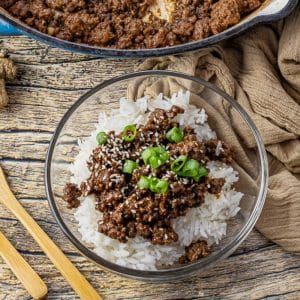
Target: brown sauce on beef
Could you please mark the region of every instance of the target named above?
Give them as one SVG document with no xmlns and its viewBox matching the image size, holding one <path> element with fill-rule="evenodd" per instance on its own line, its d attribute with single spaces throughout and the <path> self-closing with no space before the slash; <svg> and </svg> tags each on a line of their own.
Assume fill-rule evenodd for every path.
<svg viewBox="0 0 300 300">
<path fill-rule="evenodd" d="M 98 225 L 98 230 L 102 233 L 121 242 L 127 242 L 128 238 L 132 238 L 138 235 L 150 240 L 154 244 L 164 245 L 175 242 L 179 239 L 171 224 L 171 220 L 177 217 L 185 215 L 189 208 L 198 207 L 204 202 L 205 193 L 209 192 L 218 196 L 225 182 L 223 178 L 212 178 L 208 176 L 204 176 L 197 182 L 190 178 L 180 177 L 171 170 L 171 163 L 180 155 L 185 155 L 190 158 L 196 159 L 204 165 L 211 159 L 223 162 L 230 162 L 232 158 L 232 153 L 228 145 L 219 140 L 199 141 L 193 129 L 189 127 L 184 128 L 184 139 L 178 143 L 172 143 L 167 140 L 166 133 L 172 128 L 180 125 L 172 120 L 178 114 L 182 113 L 184 109 L 174 106 L 168 111 L 156 108 L 149 116 L 146 124 L 137 126 L 137 133 L 134 141 L 128 142 L 123 140 L 121 134 L 117 134 L 113 131 L 108 133 L 107 143 L 94 149 L 87 166 L 91 172 L 90 177 L 78 187 L 73 184 L 68 183 L 64 190 L 64 200 L 68 203 L 68 207 L 76 207 L 80 204 L 78 198 L 93 193 L 96 198 L 96 209 L 103 213 L 103 218 Z M 145 164 L 141 158 L 141 152 L 147 147 L 163 146 L 168 152 L 170 158 L 165 164 L 155 169 Z M 166 193 L 154 193 L 147 189 L 138 188 L 137 183 L 142 176 L 154 176 L 168 181 L 170 187 Z M 122 169 L 123 164 L 126 159 L 137 161 L 138 167 L 130 174 L 123 174 Z M 221 142 L 222 151 L 218 157 L 215 150 Z M 203 249 L 201 256 L 205 254 Z"/>
<path fill-rule="evenodd" d="M 152 15 L 147 23 L 143 20 L 153 0 L 51 0 L 0 0 L 0 5 L 22 21 L 44 33 L 77 43 L 83 43 L 102 47 L 142 49 L 147 48 L 155 48 L 175 45 L 205 38 L 211 35 L 219 33 L 238 23 L 244 15 L 248 14 L 259 7 L 264 0 L 186 0 L 176 1 L 172 22 L 168 22 Z"/>
</svg>

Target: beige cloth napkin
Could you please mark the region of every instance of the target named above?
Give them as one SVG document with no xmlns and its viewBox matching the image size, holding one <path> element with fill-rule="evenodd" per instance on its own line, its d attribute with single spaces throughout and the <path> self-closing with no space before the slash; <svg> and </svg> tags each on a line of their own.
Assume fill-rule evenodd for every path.
<svg viewBox="0 0 300 300">
<path fill-rule="evenodd" d="M 179 71 L 200 77 L 214 83 L 237 100 L 253 119 L 261 134 L 268 153 L 269 167 L 269 186 L 266 202 L 261 217 L 255 227 L 264 235 L 287 250 L 300 254 L 300 112 L 300 7 L 285 20 L 273 25 L 264 25 L 254 29 L 243 36 L 216 46 L 200 50 L 196 52 L 179 56 L 173 56 L 148 59 L 138 69 L 166 69 Z M 243 149 L 237 140 L 235 134 L 231 134 L 230 129 L 224 117 L 221 125 L 219 116 L 216 130 L 224 140 L 234 145 L 238 163 L 244 170 L 251 171 L 248 164 L 251 159 L 251 150 Z M 249 149 L 255 145 L 249 134 L 246 143 Z M 249 189 L 255 182 L 253 181 L 249 183 Z M 219 107 L 215 113 L 225 108 Z M 149 93 L 156 87 L 151 86 Z M 214 108 L 205 107 L 213 112 Z M 243 136 L 247 137 L 247 133 L 243 131 Z"/>
</svg>

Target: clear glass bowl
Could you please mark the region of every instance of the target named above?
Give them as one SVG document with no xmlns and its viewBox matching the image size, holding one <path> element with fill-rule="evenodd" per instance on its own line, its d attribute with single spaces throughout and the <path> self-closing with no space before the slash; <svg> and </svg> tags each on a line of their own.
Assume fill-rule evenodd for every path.
<svg viewBox="0 0 300 300">
<path fill-rule="evenodd" d="M 53 214 L 63 232 L 81 253 L 99 265 L 118 274 L 141 280 L 160 281 L 166 281 L 185 278 L 190 275 L 200 271 L 205 267 L 210 266 L 233 253 L 250 232 L 254 226 L 261 212 L 265 199 L 267 188 L 268 168 L 266 155 L 263 143 L 258 131 L 248 114 L 244 111 L 236 101 L 212 84 L 202 80 L 185 74 L 169 71 L 154 70 L 128 74 L 111 79 L 100 84 L 82 96 L 68 111 L 64 116 L 58 126 L 49 147 L 46 164 L 45 178 L 48 201 Z M 81 236 L 77 229 L 77 224 L 73 216 L 73 211 L 66 208 L 66 204 L 62 199 L 62 191 L 65 184 L 70 178 L 69 165 L 74 159 L 78 152 L 78 138 L 82 139 L 90 135 L 98 121 L 98 113 L 103 112 L 108 112 L 113 108 L 118 108 L 120 98 L 126 96 L 133 100 L 150 93 L 151 96 L 157 96 L 160 92 L 168 96 L 180 90 L 190 90 L 193 97 L 193 104 L 204 107 L 208 116 L 208 124 L 218 133 L 218 118 L 225 119 L 230 126 L 228 132 L 234 135 L 242 146 L 246 150 L 245 134 L 253 140 L 252 150 L 247 150 L 247 165 L 244 169 L 244 177 L 251 178 L 252 185 L 239 181 L 235 188 L 245 194 L 240 203 L 241 209 L 236 217 L 232 218 L 228 223 L 226 237 L 217 245 L 209 256 L 193 263 L 184 265 L 176 265 L 155 271 L 142 271 L 124 267 L 103 259 L 94 252 L 92 246 L 82 241 Z M 146 88 L 150 83 L 155 89 L 150 90 Z M 226 137 L 217 136 L 226 141 Z"/>
</svg>

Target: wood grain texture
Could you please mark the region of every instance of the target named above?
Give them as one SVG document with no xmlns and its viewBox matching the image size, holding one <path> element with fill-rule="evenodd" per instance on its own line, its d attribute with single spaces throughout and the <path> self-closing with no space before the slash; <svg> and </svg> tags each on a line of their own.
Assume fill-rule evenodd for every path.
<svg viewBox="0 0 300 300">
<path fill-rule="evenodd" d="M 64 236 L 54 221 L 47 204 L 43 182 L 44 161 L 49 141 L 61 117 L 77 98 L 89 88 L 111 77 L 135 70 L 141 60 L 122 60 L 100 59 L 67 52 L 41 44 L 28 38 L 22 36 L 0 38 L 0 46 L 7 48 L 12 58 L 16 61 L 19 68 L 17 78 L 8 84 L 8 93 L 11 99 L 10 106 L 0 110 L 0 164 L 8 175 L 8 180 L 13 191 L 22 204 L 38 223 L 86 277 L 105 299 L 249 299 L 300 299 L 300 257 L 283 251 L 277 246 L 267 240 L 254 230 L 247 239 L 232 256 L 214 267 L 206 270 L 194 277 L 183 281 L 163 284 L 153 284 L 129 280 L 103 270 L 80 255 Z M 47 299 L 78 299 L 71 288 L 14 216 L 0 205 L 0 228 L 46 283 L 49 291 Z M 27 293 L 3 261 L 0 261 L 0 299 L 31 299 Z"/>
</svg>

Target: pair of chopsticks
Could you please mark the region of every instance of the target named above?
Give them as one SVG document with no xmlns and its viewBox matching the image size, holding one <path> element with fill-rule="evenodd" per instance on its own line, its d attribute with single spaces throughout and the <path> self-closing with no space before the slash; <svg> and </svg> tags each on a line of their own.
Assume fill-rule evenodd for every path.
<svg viewBox="0 0 300 300">
<path fill-rule="evenodd" d="M 2 169 L 0 165 L 0 200 L 16 217 L 28 231 L 56 267 L 78 295 L 82 299 L 92 300 L 101 298 L 90 284 L 63 253 L 54 243 L 20 204 L 11 191 L 9 187 Z M 2 234 L 0 234 L 0 254 L 12 269 L 28 291 L 34 299 L 42 299 L 47 293 L 47 287 L 38 275 L 33 270 Z"/>
</svg>

